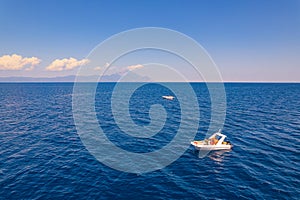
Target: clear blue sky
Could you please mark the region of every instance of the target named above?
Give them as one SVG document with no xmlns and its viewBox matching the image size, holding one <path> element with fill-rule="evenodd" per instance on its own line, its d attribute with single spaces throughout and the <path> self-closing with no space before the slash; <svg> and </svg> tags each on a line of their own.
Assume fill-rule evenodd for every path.
<svg viewBox="0 0 300 200">
<path fill-rule="evenodd" d="M 79 60 L 84 58 L 97 44 L 114 34 L 133 28 L 152 26 L 170 28 L 181 32 L 193 38 L 205 48 L 217 64 L 225 81 L 300 81 L 300 0 L 269 0 L 265 1 L 257 0 L 217 0 L 197 1 L 161 0 L 111 1 L 51 0 L 47 1 L 29 0 L 0 0 L 0 56 L 16 54 L 26 57 L 37 57 L 43 61 L 32 71 L 18 70 L 0 70 L 0 76 L 55 76 L 75 74 L 76 70 L 57 72 L 45 71 L 45 67 L 50 64 L 53 60 L 73 57 Z"/>
</svg>

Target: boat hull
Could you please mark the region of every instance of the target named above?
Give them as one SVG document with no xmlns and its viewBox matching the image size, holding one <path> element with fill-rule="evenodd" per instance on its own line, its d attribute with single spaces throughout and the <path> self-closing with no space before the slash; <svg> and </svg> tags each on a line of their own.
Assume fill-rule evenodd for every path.
<svg viewBox="0 0 300 200">
<path fill-rule="evenodd" d="M 224 141 L 227 136 L 221 133 L 219 129 L 219 132 L 217 132 L 212 135 L 207 139 L 199 141 L 192 141 L 191 144 L 198 150 L 210 151 L 215 150 L 228 150 L 232 148 L 232 144 L 228 141 Z"/>
<path fill-rule="evenodd" d="M 231 145 L 217 146 L 208 145 L 205 145 L 201 146 L 196 146 L 194 147 L 198 150 L 209 150 L 207 151 L 216 150 L 227 150 L 232 148 Z"/>
<path fill-rule="evenodd" d="M 222 145 L 224 144 L 218 145 L 212 145 L 200 144 L 196 144 L 193 142 L 190 143 L 198 150 L 205 150 L 209 151 L 214 150 L 227 150 L 232 148 L 232 145 L 226 145 L 228 144 L 224 145 L 226 144 Z"/>
<path fill-rule="evenodd" d="M 172 100 L 176 97 L 172 96 L 162 96 L 162 98 L 169 100 Z"/>
</svg>

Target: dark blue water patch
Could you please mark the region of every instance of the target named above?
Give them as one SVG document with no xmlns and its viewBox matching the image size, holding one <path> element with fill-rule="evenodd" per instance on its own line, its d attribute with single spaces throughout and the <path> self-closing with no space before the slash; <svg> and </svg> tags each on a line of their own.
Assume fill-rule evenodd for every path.
<svg viewBox="0 0 300 200">
<path fill-rule="evenodd" d="M 129 109 L 132 120 L 139 126 L 145 126 L 149 125 L 151 121 L 149 111 L 152 105 L 159 104 L 163 106 L 166 110 L 167 114 L 167 122 L 171 121 L 172 116 L 177 116 L 179 122 L 181 118 L 180 115 L 180 111 L 181 107 L 175 94 L 169 89 L 159 84 L 155 83 L 146 84 L 136 90 L 133 94 L 130 99 L 129 105 Z M 170 100 L 163 99 L 161 94 L 166 94 L 170 96 L 174 96 L 176 98 L 172 101 L 168 101 Z M 177 121 L 173 119 L 174 122 Z"/>
<path fill-rule="evenodd" d="M 116 123 L 111 109 L 112 93 L 114 86 L 113 84 L 101 84 L 98 88 L 98 94 L 102 94 L 96 96 L 96 109 L 97 115 L 100 125 L 107 137 L 119 147 L 128 151 L 139 153 L 151 152 L 162 148 L 170 142 L 176 134 L 177 131 L 180 124 L 181 116 L 180 111 L 180 105 L 177 99 L 170 101 L 163 99 L 161 94 L 166 94 L 176 96 L 171 90 L 159 84 L 146 84 L 136 90 L 132 95 L 129 102 L 129 110 L 131 119 L 139 126 L 146 127 L 150 122 L 149 110 L 152 105 L 161 104 L 167 112 L 167 117 L 163 128 L 156 134 L 152 137 L 148 138 L 136 138 L 129 135 L 121 130 Z M 125 84 L 135 84 L 133 83 L 122 83 Z"/>
<path fill-rule="evenodd" d="M 227 113 L 223 131 L 234 145 L 231 151 L 221 151 L 211 152 L 206 158 L 198 159 L 198 153 L 192 146 L 175 162 L 163 169 L 149 173 L 139 175 L 116 171 L 100 163 L 86 150 L 77 134 L 72 115 L 72 97 L 73 83 L 20 83 L 8 84 L 0 83 L 0 199 L 117 199 L 198 199 L 298 199 L 300 195 L 299 187 L 300 179 L 300 84 L 245 84 L 233 83 L 225 84 L 227 99 Z M 200 126 L 196 138 L 203 138 L 210 121 L 210 105 L 209 92 L 204 84 L 193 83 L 192 85 L 197 95 L 201 112 Z M 96 100 L 98 120 L 105 123 L 106 134 L 118 136 L 121 132 L 115 125 L 109 104 L 102 105 Z M 109 97 L 114 87 L 113 83 L 101 84 L 101 89 L 97 89 L 96 98 L 104 100 Z M 149 87 L 142 87 L 136 94 L 146 93 L 150 90 L 159 90 L 163 88 Z M 147 121 L 147 108 L 140 113 L 140 117 Z M 122 142 L 119 138 L 109 137 L 117 144 Z M 138 104 L 131 103 L 132 112 L 141 109 L 133 107 Z M 155 98 L 149 104 L 159 102 Z M 132 102 L 137 96 L 132 96 Z M 129 150 L 135 151 L 134 146 Z M 132 114 L 133 118 L 140 119 Z M 137 152 L 144 150 L 139 148 Z M 165 131 L 174 132 L 169 129 Z"/>
</svg>

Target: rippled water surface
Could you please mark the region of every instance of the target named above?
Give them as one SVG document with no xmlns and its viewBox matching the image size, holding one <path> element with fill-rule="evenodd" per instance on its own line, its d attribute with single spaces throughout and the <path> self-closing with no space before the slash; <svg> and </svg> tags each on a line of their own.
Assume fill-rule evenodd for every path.
<svg viewBox="0 0 300 200">
<path fill-rule="evenodd" d="M 72 114 L 72 101 L 73 83 L 15 83 L 7 84 L 1 83 L 0 91 L 0 199 L 105 199 L 109 198 L 118 199 L 192 199 L 196 198 L 209 199 L 299 199 L 300 193 L 299 187 L 300 183 L 300 84 L 225 84 L 227 99 L 227 114 L 223 131 L 234 145 L 232 151 L 221 151 L 211 152 L 206 158 L 198 158 L 198 153 L 191 145 L 180 158 L 165 168 L 144 174 L 135 174 L 116 171 L 99 162 L 86 150 L 77 133 Z M 160 103 L 167 111 L 167 120 L 163 129 L 151 139 L 133 138 L 125 134 L 119 129 L 114 120 L 110 105 L 110 98 L 114 87 L 114 83 L 104 83 L 99 85 L 95 98 L 97 117 L 108 138 L 119 147 L 132 152 L 141 153 L 155 151 L 165 146 L 173 139 L 180 124 L 180 104 L 177 100 L 171 101 L 166 101 L 161 98 L 162 94 L 171 93 L 168 89 L 156 84 L 148 84 L 138 89 L 131 98 L 129 108 L 132 119 L 136 125 L 142 126 L 150 123 L 149 110 L 151 104 Z M 196 139 L 204 138 L 210 119 L 210 104 L 209 95 L 205 84 L 192 84 L 198 98 L 201 112 L 200 117 L 199 128 Z"/>
</svg>

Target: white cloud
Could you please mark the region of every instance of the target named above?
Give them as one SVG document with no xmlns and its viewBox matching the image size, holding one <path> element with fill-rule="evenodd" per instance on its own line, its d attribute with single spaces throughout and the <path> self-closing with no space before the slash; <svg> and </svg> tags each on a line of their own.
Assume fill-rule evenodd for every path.
<svg viewBox="0 0 300 200">
<path fill-rule="evenodd" d="M 109 66 L 111 64 L 107 62 L 107 64 L 106 62 L 104 68 L 105 66 L 105 68 Z"/>
<path fill-rule="evenodd" d="M 127 67 L 127 70 L 132 71 L 138 69 L 145 67 L 144 66 L 140 64 L 136 64 L 138 65 L 132 65 Z"/>
<path fill-rule="evenodd" d="M 102 70 L 102 67 L 98 66 L 93 69 L 95 70 Z"/>
<path fill-rule="evenodd" d="M 11 54 L 13 55 L 5 55 L 1 57 L 0 58 L 0 70 L 20 70 L 24 69 L 27 71 L 34 69 L 34 67 L 40 63 L 42 61 L 36 57 L 23 57 L 19 55 L 15 54 Z"/>
<path fill-rule="evenodd" d="M 61 59 L 57 59 L 53 61 L 50 65 L 46 67 L 46 70 L 51 71 L 56 71 L 71 70 L 79 66 L 88 64 L 89 62 L 89 60 L 87 59 L 78 60 L 74 58 L 70 57 L 69 59 L 67 58 Z"/>
<path fill-rule="evenodd" d="M 105 63 L 104 67 L 98 66 L 93 69 L 95 70 L 100 70 L 105 69 L 111 64 L 107 62 L 108 63 Z"/>
<path fill-rule="evenodd" d="M 105 65 L 103 66 L 97 66 L 93 69 L 99 71 L 103 70 L 104 71 L 105 69 L 105 74 L 108 75 L 121 75 L 121 76 L 129 72 L 130 71 L 132 71 L 143 68 L 144 66 L 140 64 L 133 65 L 127 66 L 118 67 L 113 65 L 111 65 L 110 67 L 110 63 L 105 63 Z M 108 67 L 109 65 L 109 68 L 106 67 Z"/>
</svg>

